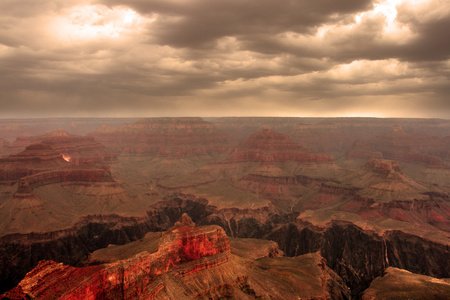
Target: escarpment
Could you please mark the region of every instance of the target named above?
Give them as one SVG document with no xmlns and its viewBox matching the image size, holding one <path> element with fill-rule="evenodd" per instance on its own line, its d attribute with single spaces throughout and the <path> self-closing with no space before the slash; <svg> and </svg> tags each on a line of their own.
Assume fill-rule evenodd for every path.
<svg viewBox="0 0 450 300">
<path fill-rule="evenodd" d="M 102 144 L 98 142 L 92 137 L 83 136 L 71 134 L 62 129 L 42 135 L 36 136 L 28 136 L 18 137 L 11 145 L 9 151 L 15 152 L 26 148 L 28 145 L 38 143 L 44 144 L 50 146 L 55 151 L 62 155 L 65 160 L 70 162 L 75 165 L 89 165 L 114 160 L 118 157 L 116 153 L 108 149 Z"/>
<path fill-rule="evenodd" d="M 393 159 L 415 164 L 421 164 L 431 168 L 435 168 L 448 169 L 449 167 L 446 161 L 449 156 L 449 138 L 424 135 L 411 134 L 404 131 L 401 125 L 393 125 L 391 129 L 371 139 L 356 141 L 351 148 L 346 152 L 346 157 L 350 159 L 355 158 L 382 158 Z"/>
<path fill-rule="evenodd" d="M 448 259 L 449 251 L 448 244 L 441 244 L 399 231 L 387 231 L 383 234 L 377 234 L 372 231 L 367 231 L 349 222 L 333 221 L 324 228 L 316 226 L 301 220 L 281 227 L 269 234 L 267 238 L 274 240 L 280 245 L 280 249 L 290 256 L 300 255 L 305 253 L 318 252 L 325 258 L 327 265 L 337 273 L 351 289 L 353 296 L 359 297 L 364 289 L 366 289 L 374 278 L 381 276 L 386 269 L 391 266 L 401 268 L 412 272 L 442 278 L 450 277 L 450 265 Z"/>
<path fill-rule="evenodd" d="M 57 183 L 66 182 L 114 182 L 110 172 L 106 167 L 101 169 L 62 169 L 43 172 L 34 175 L 26 176 L 20 179 L 18 185 L 17 194 L 31 193 L 33 189 L 41 186 L 46 185 Z"/>
<path fill-rule="evenodd" d="M 49 297 L 52 291 L 62 297 L 132 298 L 265 299 L 345 299 L 384 294 L 383 279 L 419 278 L 425 289 L 449 276 L 450 188 L 448 143 L 450 123 L 444 120 L 381 119 L 229 118 L 150 118 L 127 124 L 131 119 L 109 123 L 117 127 L 105 126 L 86 137 L 74 136 L 61 129 L 34 139 L 7 135 L 8 142 L 0 140 L 0 291 L 8 298 Z"/>
<path fill-rule="evenodd" d="M 11 297 L 18 299 L 36 298 L 43 299 L 81 299 L 99 298 L 108 299 L 188 299 L 196 298 L 205 299 L 229 297 L 237 299 L 278 299 L 289 298 L 348 299 L 348 289 L 341 279 L 325 265 L 323 259 L 318 255 L 308 255 L 292 259 L 264 257 L 256 261 L 231 254 L 229 240 L 222 228 L 214 225 L 197 227 L 185 213 L 172 229 L 162 234 L 157 251 L 151 253 L 144 251 L 129 258 L 115 261 L 108 264 L 78 268 L 51 261 L 42 261 L 13 289 L 0 297 L 4 299 Z M 292 279 L 286 281 L 286 275 Z"/>
<path fill-rule="evenodd" d="M 270 129 L 264 129 L 259 132 L 254 134 L 248 139 L 239 144 L 238 147 L 230 151 L 226 160 L 230 162 L 239 162 L 250 161 L 270 163 L 271 162 L 277 162 L 294 161 L 302 163 L 311 162 L 334 162 L 334 158 L 328 154 L 311 153 L 311 151 L 304 147 L 299 145 L 290 139 L 288 135 L 282 134 L 275 132 Z"/>
<path fill-rule="evenodd" d="M 69 165 L 69 163 L 63 159 L 62 155 L 56 151 L 49 145 L 40 143 L 30 145 L 22 152 L 4 158 L 0 158 L 0 181 L 14 181 L 26 176 L 35 174 L 44 171 L 52 170 L 52 169 L 65 167 Z"/>
<path fill-rule="evenodd" d="M 74 265 L 81 263 L 86 255 L 95 250 L 112 243 L 121 244 L 141 238 L 149 231 L 164 230 L 175 224 L 174 231 L 169 231 L 161 240 L 166 242 L 158 244 L 168 252 L 178 254 L 169 259 L 173 264 L 188 263 L 190 268 L 179 271 L 185 274 L 205 271 L 212 265 L 192 263 L 204 255 L 214 256 L 217 250 L 213 245 L 225 245 L 223 249 L 228 247 L 223 240 L 214 238 L 205 240 L 203 233 L 197 236 L 190 220 L 183 217 L 183 213 L 192 213 L 199 224 L 216 224 L 223 228 L 206 226 L 222 232 L 219 236 L 225 236 L 225 232 L 232 236 L 265 238 L 275 241 L 286 255 L 291 257 L 318 252 L 325 259 L 323 263 L 337 274 L 351 288 L 353 295 L 358 296 L 370 283 L 375 278 L 382 275 L 387 267 L 394 266 L 422 274 L 438 277 L 448 277 L 450 273 L 450 266 L 445 262 L 448 255 L 448 246 L 399 231 L 387 231 L 381 235 L 354 225 L 349 222 L 335 222 L 325 228 L 316 226 L 302 220 L 292 221 L 292 217 L 257 210 L 218 210 L 203 200 L 176 199 L 162 202 L 149 211 L 148 218 L 127 221 L 129 225 L 120 225 L 107 219 L 98 224 L 94 219 L 86 221 L 85 226 L 69 234 L 63 233 L 47 237 L 36 235 L 33 242 L 32 234 L 2 239 L 2 248 L 9 253 L 14 248 L 16 253 L 33 250 L 34 259 L 52 259 L 44 254 L 43 250 L 50 246 L 55 260 L 65 262 L 61 258 L 71 258 L 67 263 Z M 277 257 L 281 252 L 265 245 L 264 255 Z M 250 282 L 244 276 L 238 280 L 234 276 L 232 287 L 239 282 L 238 286 L 246 286 Z M 4 269 L 11 273 L 5 277 L 12 278 L 12 262 L 4 261 Z M 247 250 L 236 253 L 248 258 Z M 247 242 L 243 241 L 238 243 L 243 250 Z M 66 253 L 66 249 L 72 249 L 73 254 Z M 252 287 L 256 294 L 259 288 Z M 27 255 L 18 255 L 18 257 L 27 257 Z"/>
<path fill-rule="evenodd" d="M 127 153 L 140 154 L 152 154 L 175 157 L 184 157 L 192 155 L 208 155 L 222 152 L 227 150 L 229 145 L 229 139 L 227 134 L 218 131 L 209 123 L 200 118 L 149 118 L 142 119 L 132 124 L 125 124 L 118 128 L 108 128 L 104 127 L 90 134 L 97 140 L 114 149 L 123 151 Z"/>
</svg>

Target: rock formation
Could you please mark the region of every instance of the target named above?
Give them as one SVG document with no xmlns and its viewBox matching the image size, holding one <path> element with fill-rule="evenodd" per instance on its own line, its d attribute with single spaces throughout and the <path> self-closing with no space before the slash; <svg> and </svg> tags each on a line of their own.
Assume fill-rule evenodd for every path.
<svg viewBox="0 0 450 300">
<path fill-rule="evenodd" d="M 4 158 L 0 158 L 0 181 L 13 180 L 17 180 L 22 177 L 57 168 L 61 168 L 69 165 L 69 163 L 63 159 L 62 155 L 56 151 L 50 146 L 42 143 L 34 144 L 29 146 L 23 151 L 17 154 Z"/>
<path fill-rule="evenodd" d="M 238 145 L 238 147 L 231 151 L 228 156 L 227 161 L 234 162 L 241 162 L 250 161 L 270 163 L 273 162 L 279 162 L 292 161 L 304 163 L 309 162 L 334 162 L 334 158 L 328 154 L 319 154 L 311 153 L 308 149 L 297 144 L 290 139 L 289 136 L 275 132 L 270 129 L 263 129 Z"/>
<path fill-rule="evenodd" d="M 408 271 L 392 267 L 388 267 L 383 276 L 375 279 L 367 290 L 363 292 L 362 300 L 391 299 L 421 299 L 425 300 L 432 299 L 447 299 L 450 294 L 450 279 L 448 278 L 439 279 L 427 276 L 412 273 Z"/>
<path fill-rule="evenodd" d="M 21 281 L 17 287 L 1 296 L 0 299 L 25 299 L 29 298 L 50 299 L 187 299 L 198 298 L 205 299 L 229 297 L 237 299 L 252 299 L 256 298 L 269 299 L 301 298 L 305 297 L 319 299 L 348 299 L 348 290 L 344 283 L 335 273 L 325 266 L 324 260 L 317 255 L 311 255 L 293 259 L 269 258 L 254 262 L 231 254 L 228 238 L 221 227 L 213 226 L 196 227 L 187 215 L 183 215 L 171 230 L 163 234 L 160 240 L 158 249 L 155 253 L 142 252 L 130 258 L 103 265 L 79 268 L 72 267 L 51 261 L 42 261 Z"/>
<path fill-rule="evenodd" d="M 90 134 L 102 143 L 115 149 L 131 153 L 140 154 L 157 154 L 165 156 L 182 157 L 189 155 L 200 155 L 211 154 L 224 151 L 228 149 L 228 138 L 226 134 L 218 131 L 209 123 L 200 118 L 150 118 L 148 119 L 142 119 L 135 123 L 131 124 L 125 124 L 118 128 L 104 127 Z"/>
<path fill-rule="evenodd" d="M 72 163 L 68 162 L 61 153 L 53 149 L 49 144 L 43 143 L 29 145 L 23 152 L 0 159 L 0 181 L 19 181 L 18 188 L 15 196 L 22 197 L 26 194 L 31 194 L 33 189 L 40 186 L 64 182 L 113 182 L 110 171 L 107 167 L 102 167 L 88 166 L 84 169 L 74 167 Z"/>
<path fill-rule="evenodd" d="M 210 118 L 207 122 L 198 118 L 152 118 L 120 126 L 120 122 L 95 121 L 117 127 L 105 126 L 88 137 L 72 136 L 61 130 L 37 138 L 17 138 L 15 148 L 3 141 L 5 151 L 31 146 L 20 153 L 0 159 L 0 293 L 13 288 L 32 270 L 20 286 L 3 296 L 11 298 L 25 298 L 35 292 L 45 298 L 52 291 L 60 292 L 67 285 L 67 293 L 84 297 L 88 288 L 100 298 L 136 297 L 136 293 L 155 298 L 259 298 L 291 299 L 300 298 L 336 299 L 348 297 L 348 285 L 354 297 L 359 298 L 375 278 L 392 273 L 390 266 L 433 277 L 427 283 L 449 276 L 450 204 L 449 132 L 450 122 L 445 120 L 326 118 Z M 231 237 L 229 251 L 214 253 L 221 239 L 209 239 L 209 231 L 201 233 L 204 228 L 215 228 Z M 98 141 L 113 147 L 119 158 L 108 164 L 108 151 Z M 11 142 L 17 135 L 12 120 L 11 134 L 0 134 Z M 200 227 L 196 227 L 183 213 L 189 214 Z M 227 134 L 236 139 L 234 146 L 228 141 Z M 55 273 L 62 278 L 61 285 L 55 278 Z M 175 253 L 167 258 L 164 253 Z M 36 280 L 41 275 L 45 282 Z M 151 259 L 158 256 L 157 264 Z"/>
<path fill-rule="evenodd" d="M 114 160 L 118 155 L 111 150 L 107 150 L 105 146 L 95 141 L 93 137 L 88 137 L 70 134 L 60 128 L 59 130 L 38 136 L 30 136 L 18 137 L 12 144 L 10 148 L 16 151 L 20 150 L 33 143 L 42 143 L 50 146 L 57 152 L 63 155 L 64 159 L 76 165 L 82 165 L 99 163 L 100 162 Z"/>
<path fill-rule="evenodd" d="M 369 139 L 356 141 L 353 146 L 346 154 L 347 159 L 356 158 L 383 158 L 399 160 L 412 163 L 421 164 L 434 168 L 448 168 L 446 161 L 449 156 L 450 139 L 446 138 L 420 135 L 412 135 L 404 131 L 401 125 L 393 125 L 390 130 L 379 136 Z"/>
<path fill-rule="evenodd" d="M 9 142 L 6 140 L 2 138 L 0 138 L 0 158 L 7 155 L 9 152 Z"/>
</svg>

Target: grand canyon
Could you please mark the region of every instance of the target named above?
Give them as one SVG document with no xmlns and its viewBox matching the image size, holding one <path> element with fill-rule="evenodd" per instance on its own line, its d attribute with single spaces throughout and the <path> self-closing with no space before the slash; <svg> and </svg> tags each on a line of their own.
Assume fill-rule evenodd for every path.
<svg viewBox="0 0 450 300">
<path fill-rule="evenodd" d="M 447 299 L 450 295 L 450 121 L 441 119 L 311 118 L 189 118 L 100 119 L 0 120 L 0 273 L 1 299 L 401 299 Z"/>
</svg>

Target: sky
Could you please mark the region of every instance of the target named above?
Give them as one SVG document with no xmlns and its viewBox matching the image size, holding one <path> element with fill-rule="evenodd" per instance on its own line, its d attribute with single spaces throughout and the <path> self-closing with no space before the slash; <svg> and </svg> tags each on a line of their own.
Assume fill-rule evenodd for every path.
<svg viewBox="0 0 450 300">
<path fill-rule="evenodd" d="M 0 118 L 49 117 L 111 117 L 208 116 L 374 117 L 401 117 L 450 118 L 450 0 L 440 0 L 174 0 L 0 0 Z"/>
</svg>

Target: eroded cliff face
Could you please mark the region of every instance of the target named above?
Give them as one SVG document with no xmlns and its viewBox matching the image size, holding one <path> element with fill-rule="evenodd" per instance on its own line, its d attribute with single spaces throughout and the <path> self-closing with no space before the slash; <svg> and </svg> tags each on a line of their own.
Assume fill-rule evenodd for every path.
<svg viewBox="0 0 450 300">
<path fill-rule="evenodd" d="M 150 118 L 148 119 L 142 119 L 135 123 L 131 124 L 125 124 L 118 128 L 104 127 L 90 134 L 97 140 L 114 149 L 130 153 L 141 154 L 154 154 L 179 158 L 191 155 L 201 155 L 219 153 L 228 150 L 228 137 L 225 133 L 219 132 L 209 123 L 200 118 Z"/>
<path fill-rule="evenodd" d="M 66 161 L 70 161 L 73 165 L 89 165 L 114 160 L 117 158 L 117 154 L 112 151 L 107 149 L 104 145 L 96 141 L 93 137 L 89 137 L 71 134 L 60 128 L 59 130 L 42 135 L 36 136 L 29 136 L 19 137 L 13 142 L 9 148 L 9 151 L 14 152 L 20 151 L 31 144 L 40 143 L 50 146 L 55 151 L 62 155 Z"/>
<path fill-rule="evenodd" d="M 295 214 L 289 215 L 278 214 L 268 209 L 264 215 L 260 210 L 216 210 L 212 207 L 207 208 L 207 201 L 202 204 L 179 199 L 173 202 L 159 204 L 166 207 L 165 215 L 179 216 L 183 212 L 194 211 L 201 212 L 197 216 L 202 224 L 217 224 L 223 227 L 228 235 L 238 237 L 249 237 L 264 238 L 276 241 L 280 245 L 280 249 L 288 256 L 295 256 L 310 253 L 318 252 L 325 258 L 327 266 L 336 272 L 352 290 L 353 296 L 359 296 L 375 277 L 381 276 L 387 267 L 394 266 L 422 274 L 438 277 L 448 277 L 450 273 L 450 266 L 446 257 L 450 254 L 448 245 L 436 242 L 397 230 L 388 230 L 380 234 L 373 231 L 359 227 L 350 222 L 334 221 L 324 227 L 318 227 L 300 219 L 293 221 Z M 414 207 L 406 203 L 393 203 L 384 205 L 397 205 L 397 213 L 399 208 L 416 212 L 422 210 L 417 200 Z M 358 190 L 344 190 L 349 195 L 353 195 Z M 198 209 L 192 209 L 198 204 Z"/>
<path fill-rule="evenodd" d="M 96 166 L 74 167 L 76 164 L 66 157 L 61 152 L 56 150 L 48 144 L 44 143 L 38 143 L 27 146 L 25 150 L 17 154 L 4 158 L 0 158 L 0 181 L 14 181 L 19 180 L 18 193 L 30 192 L 35 187 L 54 183 L 74 181 L 91 182 L 98 182 L 113 181 L 110 170 L 105 166 L 103 167 Z"/>
<path fill-rule="evenodd" d="M 99 169 L 62 169 L 49 171 L 45 172 L 41 172 L 37 174 L 23 177 L 19 180 L 18 187 L 16 194 L 23 194 L 32 193 L 33 189 L 40 186 L 58 183 L 67 182 L 114 182 L 110 172 L 107 168 L 101 168 Z"/>
<path fill-rule="evenodd" d="M 350 159 L 355 158 L 373 158 L 371 157 L 393 159 L 415 164 L 421 164 L 431 168 L 449 169 L 449 167 L 445 160 L 449 158 L 449 138 L 415 134 L 410 134 L 404 131 L 401 125 L 393 125 L 391 129 L 380 135 L 371 139 L 362 140 L 357 141 L 353 144 L 352 148 L 347 151 L 346 157 Z"/>
<path fill-rule="evenodd" d="M 333 221 L 327 228 L 316 227 L 306 222 L 299 220 L 294 223 L 283 226 L 266 237 L 277 242 L 282 250 L 289 256 L 294 256 L 317 251 L 326 259 L 327 265 L 337 273 L 351 289 L 353 296 L 359 297 L 363 290 L 367 288 L 373 279 L 382 275 L 386 268 L 392 266 L 408 270 L 417 273 L 441 278 L 450 276 L 450 265 L 447 258 L 449 254 L 448 245 L 438 243 L 399 231 L 388 231 L 380 236 L 372 231 L 366 231 L 348 222 Z"/>
<path fill-rule="evenodd" d="M 3 236 L 0 240 L 0 276 L 2 292 L 14 287 L 22 278 L 42 260 L 51 260 L 74 266 L 80 264 L 86 257 L 91 252 L 109 245 L 110 244 L 124 244 L 143 237 L 147 232 L 161 230 L 156 221 L 152 222 L 145 218 L 129 218 L 116 215 L 93 215 L 85 217 L 72 227 L 62 230 L 42 233 L 12 234 Z"/>
<path fill-rule="evenodd" d="M 217 226 L 209 226 L 196 228 L 192 222 L 183 220 L 163 236 L 157 252 L 151 254 L 144 252 L 133 258 L 97 267 L 76 268 L 49 261 L 41 261 L 19 284 L 19 288 L 26 294 L 34 298 L 45 299 L 59 298 L 64 299 L 93 299 L 97 298 L 116 299 L 152 299 L 165 287 L 161 276 L 176 268 L 176 273 L 182 277 L 187 274 L 200 271 L 226 262 L 230 259 L 230 248 L 228 239 L 223 229 Z M 187 264 L 195 260 L 197 264 Z M 190 218 L 184 215 L 184 219 Z"/>
<path fill-rule="evenodd" d="M 292 257 L 309 253 L 319 253 L 325 259 L 323 263 L 337 274 L 351 289 L 353 296 L 359 296 L 375 277 L 381 276 L 387 267 L 394 266 L 422 274 L 438 277 L 448 277 L 450 273 L 450 266 L 447 259 L 449 252 L 448 245 L 442 244 L 399 231 L 387 231 L 382 234 L 363 229 L 349 222 L 335 221 L 324 227 L 319 227 L 299 219 L 294 221 L 296 214 L 288 215 L 277 214 L 268 210 L 246 210 L 232 209 L 220 210 L 207 204 L 207 200 L 185 199 L 178 198 L 161 202 L 151 208 L 148 218 L 132 220 L 122 220 L 120 216 L 100 221 L 100 217 L 87 219 L 79 227 L 70 230 L 41 235 L 39 234 L 15 235 L 4 237 L 1 244 L 3 277 L 2 286 L 12 287 L 34 266 L 42 259 L 49 259 L 75 266 L 83 261 L 90 252 L 111 244 L 123 244 L 142 237 L 149 231 L 165 230 L 172 226 L 186 213 L 191 213 L 198 224 L 214 224 L 222 227 L 221 231 L 231 236 L 240 237 L 266 238 L 275 241 L 286 255 Z M 166 252 L 178 253 L 175 258 L 168 259 L 173 264 L 193 261 L 205 254 L 214 256 L 212 245 L 222 242 L 218 241 L 213 243 L 191 233 L 190 223 L 182 220 L 174 227 L 187 226 L 187 230 L 180 230 L 167 234 L 162 245 Z M 236 284 L 240 288 L 250 284 L 246 276 L 239 279 L 233 277 L 233 284 L 223 289 L 213 289 L 215 293 L 230 292 Z M 263 251 L 277 256 L 277 250 L 268 248 Z M 253 286 L 252 290 L 257 294 L 258 288 Z M 5 254 L 16 253 L 14 258 Z M 180 247 L 184 248 L 183 252 L 176 252 Z"/>
<path fill-rule="evenodd" d="M 46 144 L 40 143 L 30 145 L 22 152 L 4 158 L 0 158 L 0 181 L 13 181 L 18 180 L 23 177 L 45 171 L 68 166 L 70 164 L 63 159 L 62 155 Z"/>
<path fill-rule="evenodd" d="M 324 154 L 312 153 L 306 148 L 297 144 L 290 139 L 288 135 L 282 134 L 275 132 L 270 129 L 264 129 L 254 134 L 248 139 L 239 144 L 236 148 L 230 151 L 226 160 L 229 162 L 243 162 L 247 161 L 262 162 L 266 163 L 275 162 L 296 161 L 301 163 L 312 162 L 317 162 L 321 163 L 330 162 L 334 162 L 333 156 L 329 154 Z"/>
<path fill-rule="evenodd" d="M 270 257 L 265 256 L 257 260 L 250 258 L 231 254 L 229 240 L 222 228 L 214 225 L 197 227 L 187 215 L 183 214 L 180 220 L 168 231 L 162 234 L 157 251 L 152 253 L 145 251 L 126 259 L 118 260 L 108 264 L 79 268 L 69 266 L 51 261 L 42 261 L 12 290 L 4 294 L 0 299 L 25 299 L 29 298 L 50 299 L 177 299 L 219 299 L 226 297 L 237 299 L 276 299 L 297 298 L 320 299 L 349 299 L 348 287 L 336 274 L 325 265 L 325 261 L 317 253 L 294 258 Z M 235 253 L 243 253 L 242 248 L 248 248 L 245 243 L 237 243 L 241 250 Z"/>
</svg>

